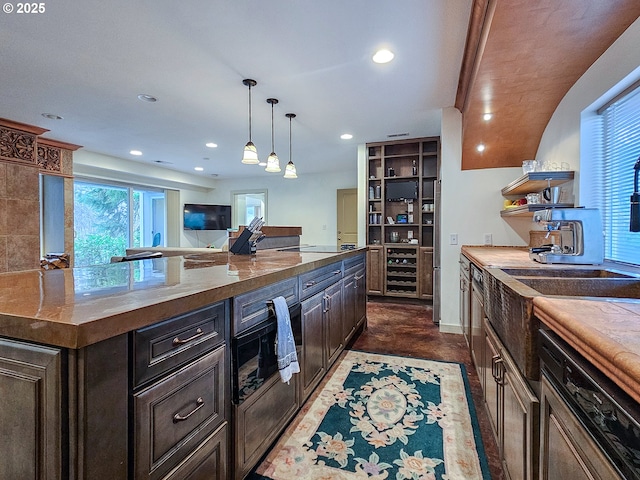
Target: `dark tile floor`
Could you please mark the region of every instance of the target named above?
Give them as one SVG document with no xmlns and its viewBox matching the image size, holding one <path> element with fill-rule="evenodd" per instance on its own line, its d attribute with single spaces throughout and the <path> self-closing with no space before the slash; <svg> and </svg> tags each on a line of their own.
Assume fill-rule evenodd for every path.
<svg viewBox="0 0 640 480">
<path fill-rule="evenodd" d="M 492 479 L 499 480 L 504 478 L 496 444 L 482 398 L 482 392 L 478 376 L 471 360 L 468 347 L 462 335 L 441 333 L 432 320 L 432 310 L 430 306 L 384 302 L 370 302 L 367 305 L 368 328 L 357 338 L 350 348 L 359 350 L 463 363 L 466 368 L 490 470 Z"/>
</svg>

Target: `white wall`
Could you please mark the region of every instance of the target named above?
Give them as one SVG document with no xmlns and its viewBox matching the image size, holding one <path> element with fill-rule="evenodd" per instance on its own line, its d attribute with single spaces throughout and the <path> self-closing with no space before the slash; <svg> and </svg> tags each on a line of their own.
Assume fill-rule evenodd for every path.
<svg viewBox="0 0 640 480">
<path fill-rule="evenodd" d="M 493 245 L 527 245 L 531 218 L 516 218 L 505 220 L 500 216 L 504 199 L 500 193 L 501 189 L 522 174 L 522 168 L 509 168 L 470 170 L 461 171 L 462 133 L 462 116 L 458 110 L 452 107 L 443 110 L 442 119 L 441 148 L 441 176 L 442 182 L 441 197 L 441 308 L 440 331 L 461 333 L 459 314 L 459 258 L 461 245 L 483 245 L 485 233 L 492 233 Z M 450 245 L 449 239 L 451 233 L 458 234 L 458 245 Z"/>
<path fill-rule="evenodd" d="M 211 203 L 231 204 L 231 192 L 241 190 L 268 189 L 267 225 L 276 226 L 302 226 L 301 243 L 320 245 L 335 245 L 337 241 L 337 189 L 357 188 L 357 177 L 356 160 L 353 159 L 353 170 L 326 174 L 306 174 L 298 172 L 298 179 L 284 179 L 281 174 L 273 174 L 273 176 L 223 180 L 219 180 L 209 199 Z"/>
<path fill-rule="evenodd" d="M 588 160 L 593 144 L 589 141 L 594 137 L 584 128 L 586 124 L 581 127 L 581 115 L 589 116 L 590 112 L 601 106 L 605 101 L 614 96 L 640 77 L 640 19 L 637 19 L 583 75 L 568 92 L 557 107 L 542 136 L 536 158 L 543 161 L 568 162 L 574 170 L 580 171 L 580 162 Z M 588 206 L 589 198 L 580 198 L 580 185 L 588 180 L 588 172 L 583 172 L 574 186 L 577 204 Z"/>
</svg>

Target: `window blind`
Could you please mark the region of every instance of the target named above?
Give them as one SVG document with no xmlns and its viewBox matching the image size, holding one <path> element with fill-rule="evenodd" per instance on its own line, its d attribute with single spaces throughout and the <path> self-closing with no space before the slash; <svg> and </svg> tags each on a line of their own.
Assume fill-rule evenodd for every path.
<svg viewBox="0 0 640 480">
<path fill-rule="evenodd" d="M 602 124 L 601 163 L 598 167 L 602 173 L 602 185 L 594 190 L 598 192 L 595 200 L 602 213 L 605 232 L 605 258 L 616 261 L 635 264 L 640 264 L 640 232 L 629 232 L 630 214 L 630 198 L 633 192 L 634 166 L 640 155 L 640 86 L 608 105 L 602 112 Z"/>
</svg>

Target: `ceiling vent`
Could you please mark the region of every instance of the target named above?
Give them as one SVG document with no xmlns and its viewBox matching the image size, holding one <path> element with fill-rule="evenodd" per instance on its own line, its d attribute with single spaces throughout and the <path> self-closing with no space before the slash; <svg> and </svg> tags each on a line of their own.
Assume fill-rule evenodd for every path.
<svg viewBox="0 0 640 480">
<path fill-rule="evenodd" d="M 408 131 L 407 133 L 401 133 L 391 134 L 387 135 L 388 138 L 392 138 L 403 137 L 409 136 L 409 135 Z"/>
</svg>

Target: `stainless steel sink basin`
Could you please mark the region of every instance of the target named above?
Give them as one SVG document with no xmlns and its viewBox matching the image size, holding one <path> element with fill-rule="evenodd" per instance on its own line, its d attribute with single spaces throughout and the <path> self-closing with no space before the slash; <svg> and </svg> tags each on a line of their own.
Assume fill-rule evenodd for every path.
<svg viewBox="0 0 640 480">
<path fill-rule="evenodd" d="M 627 298 L 634 299 L 640 299 L 640 279 L 631 277 L 627 278 L 557 278 L 549 277 L 545 278 L 541 277 L 520 277 L 515 279 L 543 295 L 548 296 L 595 297 Z"/>
<path fill-rule="evenodd" d="M 516 277 L 551 277 L 555 278 L 559 277 L 568 278 L 639 278 L 635 275 L 621 272 L 612 269 L 602 268 L 512 268 L 502 268 L 501 270 L 508 275 Z"/>
</svg>

